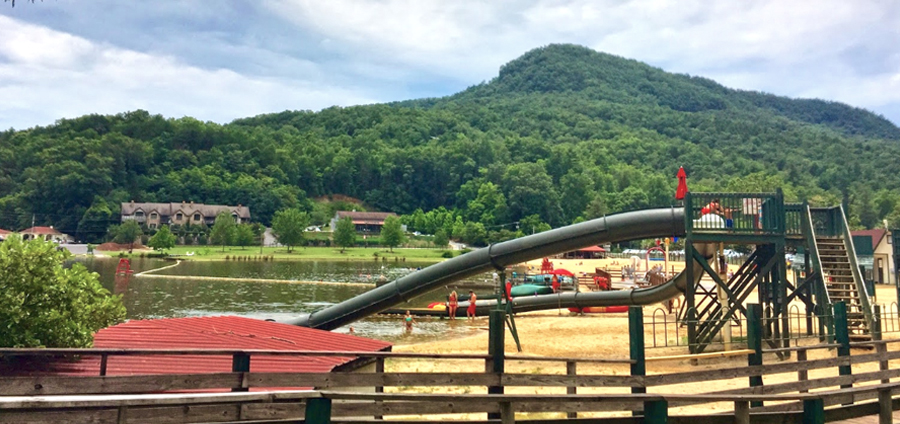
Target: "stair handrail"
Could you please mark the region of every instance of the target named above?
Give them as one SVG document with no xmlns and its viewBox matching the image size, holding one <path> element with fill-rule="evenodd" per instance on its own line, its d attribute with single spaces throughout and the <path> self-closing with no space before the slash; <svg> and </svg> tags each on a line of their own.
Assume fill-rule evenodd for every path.
<svg viewBox="0 0 900 424">
<path fill-rule="evenodd" d="M 816 288 L 818 303 L 824 307 L 831 304 L 831 300 L 825 285 L 825 278 L 824 269 L 821 262 L 815 231 L 812 222 L 811 212 L 808 203 L 804 202 L 803 205 L 804 214 L 803 225 L 806 227 L 804 232 L 807 234 L 807 242 L 809 246 L 808 250 L 813 268 L 814 272 L 819 276 L 820 283 Z"/>
<path fill-rule="evenodd" d="M 874 319 L 868 291 L 859 268 L 851 232 L 844 211 L 843 205 L 839 205 L 839 209 L 841 214 L 842 232 L 844 240 L 845 249 L 847 253 L 851 268 L 851 271 L 857 287 L 857 291 L 860 295 L 860 300 L 867 326 L 870 332 L 875 329 L 874 323 Z"/>
</svg>

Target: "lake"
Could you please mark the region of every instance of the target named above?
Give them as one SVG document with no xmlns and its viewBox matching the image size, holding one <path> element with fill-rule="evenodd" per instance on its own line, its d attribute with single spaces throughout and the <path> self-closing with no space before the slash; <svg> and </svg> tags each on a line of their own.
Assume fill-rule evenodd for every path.
<svg viewBox="0 0 900 424">
<path fill-rule="evenodd" d="M 77 261 L 99 274 L 101 283 L 113 293 L 122 294 L 128 319 L 142 319 L 199 316 L 234 315 L 260 319 L 286 320 L 302 313 L 308 313 L 353 297 L 373 288 L 376 281 L 390 281 L 431 263 L 359 261 L 183 261 L 177 266 L 154 272 L 155 277 L 131 277 L 127 284 L 116 281 L 115 274 L 119 259 L 105 257 L 80 257 Z M 446 338 L 457 338 L 476 332 L 487 323 L 483 320 L 471 321 L 419 317 L 412 333 L 406 332 L 400 317 L 374 316 L 351 324 L 358 336 L 380 339 L 402 344 L 407 344 Z M 174 265 L 172 260 L 137 258 L 130 261 L 135 274 Z M 434 301 L 444 301 L 449 290 L 439 289 L 408 302 L 408 307 L 423 307 Z M 171 278 L 165 275 L 212 277 L 293 280 L 297 282 L 257 282 Z M 333 331 L 345 333 L 349 332 L 349 325 Z M 314 284 L 305 281 L 322 281 L 333 284 Z M 486 275 L 482 280 L 491 278 Z"/>
</svg>

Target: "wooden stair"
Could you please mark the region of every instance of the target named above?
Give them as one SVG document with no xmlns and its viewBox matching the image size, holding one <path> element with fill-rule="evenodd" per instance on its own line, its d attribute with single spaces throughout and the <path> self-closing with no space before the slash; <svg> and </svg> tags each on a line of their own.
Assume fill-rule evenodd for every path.
<svg viewBox="0 0 900 424">
<path fill-rule="evenodd" d="M 862 282 L 855 281 L 854 275 L 843 238 L 838 237 L 817 237 L 816 241 L 819 251 L 819 256 L 825 281 L 826 290 L 832 303 L 841 302 L 846 303 L 849 334 L 851 341 L 872 341 L 870 330 L 865 315 L 863 303 L 860 298 L 859 288 Z"/>
</svg>

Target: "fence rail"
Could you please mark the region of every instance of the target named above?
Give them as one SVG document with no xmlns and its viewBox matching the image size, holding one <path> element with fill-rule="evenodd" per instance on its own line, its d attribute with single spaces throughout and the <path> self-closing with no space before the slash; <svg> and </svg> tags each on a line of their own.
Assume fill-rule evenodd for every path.
<svg viewBox="0 0 900 424">
<path fill-rule="evenodd" d="M 664 422 L 670 407 L 726 402 L 734 403 L 730 419 L 691 417 L 692 423 L 733 422 L 748 423 L 752 412 L 754 422 L 766 422 L 767 413 L 811 422 L 877 413 L 888 423 L 894 406 L 893 393 L 897 388 L 900 369 L 890 369 L 889 360 L 900 360 L 900 350 L 887 349 L 900 339 L 881 340 L 881 331 L 875 331 L 873 341 L 851 343 L 847 337 L 845 305 L 835 305 L 834 336 L 818 344 L 763 350 L 765 319 L 760 305 L 749 304 L 746 323 L 747 349 L 696 355 L 644 356 L 644 338 L 632 335 L 631 358 L 565 358 L 518 355 L 448 354 L 385 352 L 159 349 L 0 349 L 3 358 L 60 356 L 103 357 L 97 377 L 44 376 L 0 377 L 0 423 L 83 422 L 269 422 L 304 419 L 307 423 L 326 424 L 335 416 L 348 423 L 374 417 L 416 415 L 419 421 L 431 422 L 422 415 L 488 413 L 508 424 L 514 421 L 516 412 L 560 412 L 573 419 L 579 412 L 631 411 L 645 416 L 648 422 Z M 233 371 L 212 374 L 107 376 L 102 365 L 113 355 L 231 355 Z M 251 372 L 253 358 L 274 355 L 363 357 L 376 361 L 375 372 L 336 371 L 331 373 Z M 484 365 L 484 372 L 471 372 L 472 366 L 457 367 L 467 372 L 385 372 L 385 361 L 475 361 Z M 733 363 L 710 369 L 672 372 L 669 363 L 704 361 L 727 356 L 746 358 L 746 365 Z M 629 332 L 644 335 L 642 308 L 636 307 L 629 311 Z M 534 361 L 547 362 L 532 373 L 521 365 Z M 347 393 L 348 388 L 374 389 L 374 393 Z M 539 390 L 558 393 L 564 387 L 566 394 L 538 395 Z M 596 418 L 613 422 L 642 422 L 611 418 Z M 251 392 L 276 388 L 287 392 Z M 202 391 L 219 393 L 170 393 L 179 391 Z M 520 364 L 496 369 L 498 363 Z M 851 354 L 851 347 L 870 349 Z M 876 399 L 877 403 L 846 405 Z M 520 394 L 524 388 L 536 394 Z"/>
</svg>

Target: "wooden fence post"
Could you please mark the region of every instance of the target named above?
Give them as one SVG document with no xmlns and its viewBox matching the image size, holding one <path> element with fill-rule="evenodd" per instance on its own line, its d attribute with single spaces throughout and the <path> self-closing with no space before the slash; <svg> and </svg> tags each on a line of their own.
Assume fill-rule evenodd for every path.
<svg viewBox="0 0 900 424">
<path fill-rule="evenodd" d="M 834 304 L 834 316 L 835 334 L 836 342 L 840 345 L 838 348 L 838 357 L 850 357 L 850 346 L 846 302 L 838 302 Z M 852 375 L 851 365 L 849 364 L 839 366 L 839 375 L 844 376 L 848 376 Z M 853 384 L 842 384 L 840 388 L 851 388 Z"/>
<path fill-rule="evenodd" d="M 801 349 L 797 351 L 797 362 L 799 363 L 807 361 L 808 356 L 807 355 L 807 349 Z M 808 381 L 808 369 L 804 368 L 798 370 L 798 381 Z M 805 388 L 800 390 L 800 393 L 807 393 L 810 391 Z"/>
<path fill-rule="evenodd" d="M 643 422 L 646 424 L 666 424 L 668 421 L 668 402 L 665 400 L 644 401 L 644 418 Z"/>
<path fill-rule="evenodd" d="M 802 424 L 825 424 L 824 407 L 823 399 L 818 398 L 816 399 L 808 399 L 803 401 L 803 407 Z"/>
<path fill-rule="evenodd" d="M 630 371 L 632 376 L 646 376 L 645 347 L 643 320 L 643 308 L 640 306 L 630 306 L 628 312 L 629 335 L 630 345 L 630 358 L 633 362 L 630 366 Z M 632 386 L 631 393 L 636 394 L 646 393 L 646 387 L 636 387 Z M 641 411 L 633 411 L 634 416 L 640 415 Z"/>
<path fill-rule="evenodd" d="M 501 309 L 492 309 L 489 314 L 489 354 L 491 357 L 491 372 L 498 375 L 503 375 L 505 366 L 504 362 L 505 358 L 505 310 Z M 488 387 L 488 394 L 504 394 L 504 389 L 501 382 L 501 386 L 492 386 Z M 488 413 L 488 419 L 502 419 L 501 413 Z"/>
<path fill-rule="evenodd" d="M 748 356 L 748 366 L 759 366 L 763 364 L 762 345 L 762 309 L 760 304 L 747 304 L 747 316 L 748 326 L 747 331 L 748 349 L 755 351 Z M 749 383 L 750 387 L 763 386 L 763 380 L 761 375 L 753 375 L 749 377 Z M 763 402 L 759 401 L 753 401 L 750 407 L 759 407 L 763 406 Z"/>
<path fill-rule="evenodd" d="M 249 391 L 248 382 L 246 374 L 250 371 L 250 355 L 243 353 L 234 353 L 232 360 L 232 372 L 238 372 L 242 373 L 241 380 L 241 387 L 232 388 L 232 392 L 244 392 Z"/>
<path fill-rule="evenodd" d="M 878 389 L 879 418 L 879 424 L 891 424 L 892 422 L 893 409 L 892 400 L 892 388 Z"/>
<path fill-rule="evenodd" d="M 385 368 L 385 359 L 387 358 L 381 357 L 377 357 L 375 364 L 375 372 L 383 377 Z M 375 393 L 384 393 L 384 386 L 375 386 Z M 373 419 L 380 420 L 384 417 L 380 415 L 375 415 Z M 383 401 L 377 400 L 375 402 L 376 405 L 383 404 Z"/>
<path fill-rule="evenodd" d="M 735 417 L 734 424 L 750 424 L 750 413 L 749 402 L 745 401 L 734 401 L 734 409 Z"/>
<path fill-rule="evenodd" d="M 108 355 L 105 353 L 101 355 L 100 371 L 99 375 L 102 376 L 106 376 L 107 372 L 108 362 Z"/>
<path fill-rule="evenodd" d="M 306 400 L 305 417 L 305 424 L 330 424 L 331 418 L 332 401 L 328 398 L 310 398 Z"/>
<path fill-rule="evenodd" d="M 574 361 L 566 361 L 566 370 L 568 376 L 577 376 L 577 363 Z M 567 388 L 567 394 L 573 395 L 577 393 L 577 389 L 574 383 Z M 567 414 L 567 418 L 577 418 L 577 412 L 570 412 Z"/>
</svg>

